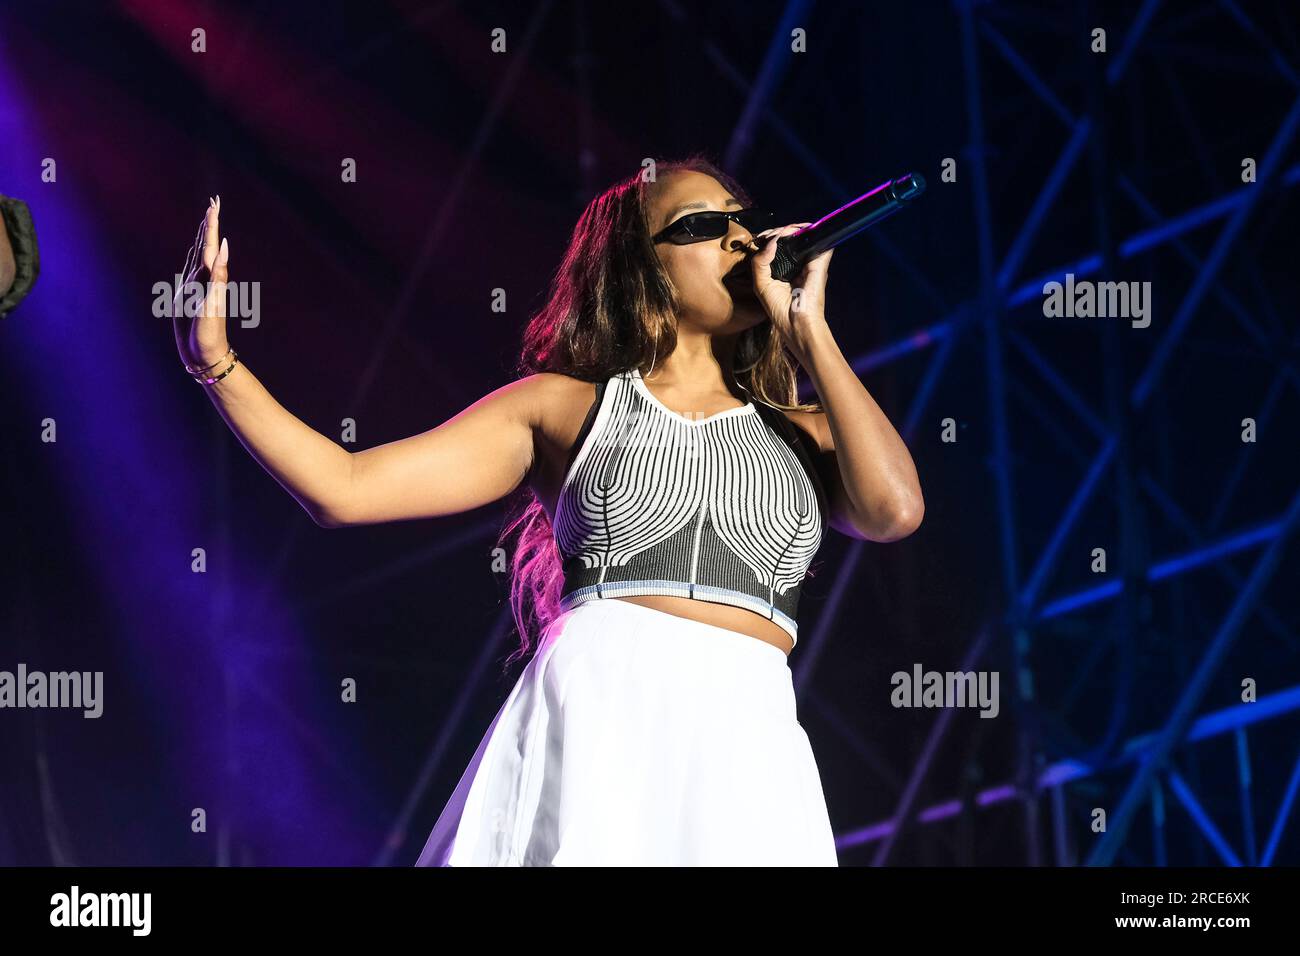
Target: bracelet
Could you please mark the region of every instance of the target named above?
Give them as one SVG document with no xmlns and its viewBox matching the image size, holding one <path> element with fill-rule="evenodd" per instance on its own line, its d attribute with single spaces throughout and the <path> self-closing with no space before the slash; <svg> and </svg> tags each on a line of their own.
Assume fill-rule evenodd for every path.
<svg viewBox="0 0 1300 956">
<path fill-rule="evenodd" d="M 187 372 L 193 375 L 204 372 L 217 366 L 234 352 L 232 347 L 228 347 L 227 351 L 220 358 L 209 365 L 203 367 L 187 365 L 183 366 Z"/>
<path fill-rule="evenodd" d="M 194 376 L 195 381 L 207 385 L 211 385 L 219 381 L 230 373 L 239 363 L 237 354 L 231 349 L 232 360 L 230 366 L 218 375 L 212 377 L 202 376 Z"/>
</svg>

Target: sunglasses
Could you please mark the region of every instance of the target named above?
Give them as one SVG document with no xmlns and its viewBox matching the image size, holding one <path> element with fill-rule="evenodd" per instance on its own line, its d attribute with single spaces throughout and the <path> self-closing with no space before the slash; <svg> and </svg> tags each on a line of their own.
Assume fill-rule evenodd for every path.
<svg viewBox="0 0 1300 956">
<path fill-rule="evenodd" d="M 721 238 L 727 234 L 730 222 L 734 221 L 752 234 L 771 226 L 773 216 L 769 211 L 752 208 L 735 211 L 701 211 L 684 216 L 669 225 L 652 237 L 652 242 L 668 241 L 677 244 L 685 244 Z"/>
</svg>

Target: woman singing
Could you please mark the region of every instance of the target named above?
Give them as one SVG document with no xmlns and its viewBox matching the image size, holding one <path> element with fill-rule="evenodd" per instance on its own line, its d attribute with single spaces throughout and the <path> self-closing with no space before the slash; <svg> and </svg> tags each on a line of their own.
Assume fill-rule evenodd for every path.
<svg viewBox="0 0 1300 956">
<path fill-rule="evenodd" d="M 285 411 L 228 347 L 223 310 L 229 243 L 218 239 L 219 196 L 208 208 L 197 278 L 213 280 L 200 317 L 176 322 L 181 356 L 245 446 L 324 528 L 443 516 L 484 506 L 520 491 L 525 508 L 503 530 L 502 543 L 513 536 L 511 600 L 525 666 L 431 832 L 416 865 L 838 865 L 818 767 L 798 717 L 788 656 L 797 641 L 799 590 L 828 526 L 855 538 L 888 543 L 910 534 L 921 521 L 924 500 L 907 447 L 841 354 L 824 317 L 824 294 L 831 251 L 819 255 L 789 284 L 771 279 L 775 240 L 807 224 L 771 228 L 737 183 L 704 159 L 694 158 L 641 171 L 594 198 L 579 220 L 547 301 L 525 330 L 520 375 L 432 431 L 351 453 Z M 809 374 L 821 404 L 798 405 L 795 363 Z"/>
</svg>

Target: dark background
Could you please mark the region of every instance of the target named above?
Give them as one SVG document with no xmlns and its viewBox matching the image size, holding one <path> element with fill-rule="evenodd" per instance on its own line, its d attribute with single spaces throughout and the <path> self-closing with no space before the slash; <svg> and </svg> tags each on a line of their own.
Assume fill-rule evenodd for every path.
<svg viewBox="0 0 1300 956">
<path fill-rule="evenodd" d="M 511 379 L 521 337 L 588 199 L 642 162 L 706 150 L 785 222 L 814 219 L 890 177 L 919 171 L 931 186 L 916 206 L 836 252 L 827 312 L 838 343 L 913 450 L 926 498 L 925 522 L 910 539 L 882 546 L 829 533 L 801 605 L 801 641 L 790 659 L 845 865 L 1297 863 L 1300 828 L 1286 820 L 1297 783 L 1300 652 L 1296 210 L 1300 24 L 1290 3 L 488 3 L 254 3 L 122 2 L 7 5 L 0 13 L 0 190 L 30 204 L 43 263 L 34 292 L 0 327 L 0 443 L 5 510 L 0 669 L 104 671 L 105 714 L 0 709 L 0 864 L 410 864 L 520 669 L 500 670 L 516 640 L 491 550 L 508 502 L 442 520 L 323 531 L 250 456 L 180 367 L 168 319 L 152 317 L 153 286 L 179 271 L 210 194 L 221 193 L 232 279 L 261 282 L 261 325 L 229 333 L 239 355 L 286 408 L 332 439 L 354 418 L 359 449 L 431 429 Z M 891 673 L 923 668 L 998 670 L 1000 716 L 891 707 Z M 1041 286 L 1067 272 L 1152 284 L 1153 320 L 1044 318 Z M 790 27 L 806 30 L 807 53 L 789 53 Z M 342 157 L 357 159 L 358 183 L 340 182 Z M 359 682 L 357 704 L 338 701 L 345 678 Z M 1242 158 L 1260 163 L 1259 182 L 1242 183 Z M 1090 572 L 1093 548 L 1107 549 L 1108 573 Z M 492 28 L 506 29 L 508 53 L 490 52 Z M 206 29 L 207 53 L 190 52 L 193 28 Z M 1107 53 L 1089 50 L 1096 26 L 1107 29 Z M 1245 417 L 1258 420 L 1258 442 L 1240 440 Z M 207 573 L 191 572 L 192 549 L 206 549 Z M 490 311 L 494 288 L 507 290 L 507 313 Z M 1242 704 L 1242 681 L 1257 682 L 1258 702 Z M 1107 811 L 1108 833 L 1093 832 L 1094 808 Z M 1139 759 L 1168 753 L 1137 777 Z"/>
</svg>

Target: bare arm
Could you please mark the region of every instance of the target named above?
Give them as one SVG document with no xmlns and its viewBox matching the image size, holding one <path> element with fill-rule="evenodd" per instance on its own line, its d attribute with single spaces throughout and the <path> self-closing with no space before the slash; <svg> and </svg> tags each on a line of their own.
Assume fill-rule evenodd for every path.
<svg viewBox="0 0 1300 956">
<path fill-rule="evenodd" d="M 906 445 L 851 368 L 828 331 L 810 344 L 807 368 L 827 413 L 802 413 L 798 420 L 816 439 L 822 453 L 819 468 L 830 500 L 831 526 L 850 537 L 878 542 L 891 542 L 910 535 L 920 525 L 924 512 L 924 502 L 916 469 Z"/>
<path fill-rule="evenodd" d="M 218 411 L 248 451 L 322 527 L 334 526 L 330 516 L 334 505 L 344 493 L 350 481 L 352 454 L 303 422 L 280 404 L 242 362 L 232 372 L 213 385 L 205 386 Z"/>
<path fill-rule="evenodd" d="M 518 487 L 532 467 L 534 430 L 554 376 L 536 375 L 503 386 L 436 428 L 408 438 L 353 453 L 313 429 L 283 407 L 242 362 L 220 380 L 203 385 L 225 421 L 254 458 L 295 498 L 319 525 L 327 528 L 440 516 L 471 510 L 500 499 Z M 203 241 L 203 267 L 212 277 L 211 288 L 199 317 L 176 317 L 178 346 L 187 364 L 202 366 L 218 363 L 213 376 L 231 363 L 219 360 L 227 353 L 223 291 L 228 279 L 229 241 L 217 242 L 218 201 L 209 206 Z"/>
<path fill-rule="evenodd" d="M 830 248 L 809 261 L 798 276 L 786 283 L 771 279 L 771 269 L 779 239 L 811 224 L 803 223 L 765 230 L 757 235 L 771 239 L 751 260 L 757 294 L 785 343 L 809 375 L 826 412 L 801 415 L 799 423 L 814 434 L 821 452 L 818 463 L 830 501 L 831 526 L 851 537 L 879 542 L 895 541 L 914 532 L 923 518 L 924 503 L 916 468 L 904 441 L 863 385 L 835 341 L 825 318 L 825 293 L 829 263 L 834 250 Z"/>
<path fill-rule="evenodd" d="M 351 453 L 286 411 L 246 367 L 241 366 L 208 389 L 220 413 L 253 456 L 306 509 L 319 526 L 330 528 L 444 516 L 471 510 L 505 497 L 521 484 L 533 464 L 533 412 L 541 376 L 531 376 L 499 388 L 438 427 L 414 436 Z"/>
<path fill-rule="evenodd" d="M 348 483 L 329 509 L 332 526 L 364 524 L 444 516 L 475 509 L 505 497 L 522 484 L 532 468 L 534 457 L 534 429 L 547 376 L 533 375 L 498 388 L 441 425 L 424 433 L 351 454 L 352 464 Z"/>
</svg>

